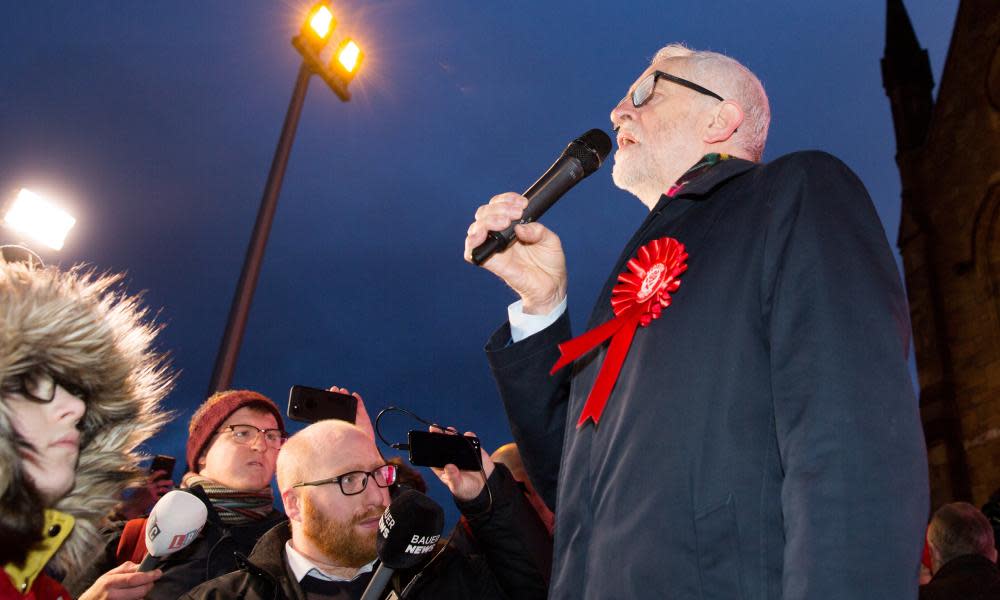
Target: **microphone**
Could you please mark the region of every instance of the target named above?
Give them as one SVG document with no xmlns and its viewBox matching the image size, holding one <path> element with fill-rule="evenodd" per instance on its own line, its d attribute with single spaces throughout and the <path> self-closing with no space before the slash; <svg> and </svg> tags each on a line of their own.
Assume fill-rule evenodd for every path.
<svg viewBox="0 0 1000 600">
<path fill-rule="evenodd" d="M 610 138 L 605 132 L 599 129 L 591 129 L 570 143 L 553 165 L 523 194 L 529 201 L 519 221 L 513 222 L 501 232 L 489 231 L 486 240 L 472 251 L 472 258 L 474 265 L 480 265 L 495 253 L 504 251 L 515 239 L 514 227 L 518 224 L 527 224 L 537 220 L 565 193 L 580 181 L 598 169 L 611 151 L 612 145 Z"/>
<path fill-rule="evenodd" d="M 145 544 L 148 552 L 137 570 L 142 572 L 154 570 L 163 558 L 189 546 L 198 536 L 205 524 L 208 516 L 205 504 L 194 494 L 181 490 L 172 490 L 161 497 L 155 505 L 146 521 L 145 536 Z"/>
<path fill-rule="evenodd" d="M 360 600 L 376 600 L 382 593 L 396 569 L 406 569 L 415 567 L 427 559 L 440 538 L 444 523 L 443 508 L 427 496 L 411 489 L 406 489 L 399 494 L 385 510 L 379 521 L 379 533 L 376 539 L 376 547 L 380 564 Z"/>
</svg>

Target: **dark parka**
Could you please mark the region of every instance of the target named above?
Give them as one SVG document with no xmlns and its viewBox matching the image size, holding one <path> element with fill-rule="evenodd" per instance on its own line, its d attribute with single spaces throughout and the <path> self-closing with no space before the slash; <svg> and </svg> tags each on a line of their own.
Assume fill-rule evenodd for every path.
<svg viewBox="0 0 1000 600">
<path fill-rule="evenodd" d="M 663 196 L 623 250 L 591 314 L 588 330 L 613 318 L 609 295 L 627 260 L 651 240 L 670 236 L 687 245 L 689 267 L 663 316 L 637 331 L 599 425 L 575 426 L 607 349 L 607 343 L 551 377 L 548 372 L 559 356 L 556 345 L 572 337 L 568 317 L 513 345 L 506 324 L 488 342 L 487 353 L 529 476 L 556 516 L 551 598 L 692 598 L 729 600 L 915 598 L 917 572 L 928 508 L 927 468 L 921 426 L 907 366 L 909 320 L 897 269 L 878 218 L 860 181 L 841 161 L 821 152 L 800 152 L 760 165 L 738 159 L 724 160 L 688 184 L 675 198 Z"/>
<path fill-rule="evenodd" d="M 552 547 L 544 526 L 504 465 L 497 465 L 487 484 L 493 495 L 492 510 L 486 488 L 479 497 L 469 502 L 457 502 L 483 552 L 471 555 L 459 551 L 456 546 L 448 546 L 422 569 L 397 570 L 382 598 L 394 590 L 397 595 L 418 575 L 405 597 L 412 600 L 505 599 L 530 600 L 546 598 Z M 184 596 L 183 600 L 304 600 L 304 595 L 285 558 L 284 546 L 292 535 L 287 522 L 268 532 L 254 548 L 248 559 L 241 561 L 240 570 L 202 585 Z"/>
<path fill-rule="evenodd" d="M 238 566 L 236 555 L 249 553 L 261 537 L 278 524 L 287 520 L 284 514 L 275 510 L 262 520 L 234 526 L 224 524 L 205 496 L 198 495 L 209 508 L 207 522 L 199 537 L 188 547 L 165 558 L 157 567 L 163 571 L 163 576 L 155 582 L 153 589 L 145 598 L 149 600 L 175 600 L 195 587 L 202 583 L 236 570 Z M 119 564 L 115 557 L 120 540 L 120 533 L 111 538 L 100 558 L 78 576 L 66 578 L 67 587 L 76 597 L 89 588 L 98 577 Z"/>
<path fill-rule="evenodd" d="M 929 583 L 921 587 L 919 593 L 919 600 L 995 600 L 1000 598 L 1000 571 L 992 560 L 976 553 L 957 557 L 942 565 Z"/>
</svg>

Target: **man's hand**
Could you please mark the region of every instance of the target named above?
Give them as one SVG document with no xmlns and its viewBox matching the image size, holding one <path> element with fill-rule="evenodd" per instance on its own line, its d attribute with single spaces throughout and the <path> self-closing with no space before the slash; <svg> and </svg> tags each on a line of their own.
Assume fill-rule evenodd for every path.
<svg viewBox="0 0 1000 600">
<path fill-rule="evenodd" d="M 163 470 L 157 470 L 149 475 L 145 485 L 132 490 L 129 496 L 115 507 L 116 516 L 128 520 L 147 515 L 152 508 L 162 496 L 176 487 L 173 481 L 167 477 L 167 472 Z"/>
<path fill-rule="evenodd" d="M 523 299 L 523 311 L 528 314 L 548 314 L 565 298 L 567 286 L 565 258 L 558 236 L 538 222 L 514 227 L 517 240 L 506 251 L 497 253 L 483 263 L 483 267 L 497 275 Z M 476 212 L 474 221 L 469 227 L 465 241 L 465 261 L 472 262 L 472 250 L 486 240 L 488 231 L 499 231 L 505 229 L 511 222 L 519 220 L 528 202 L 526 198 L 515 193 L 505 193 L 493 197 L 487 205 L 480 206 Z"/>
<path fill-rule="evenodd" d="M 152 590 L 154 582 L 162 576 L 162 572 L 158 569 L 146 572 L 137 572 L 138 565 L 132 562 L 126 562 L 101 575 L 77 600 L 137 600 L 143 598 Z"/>
<path fill-rule="evenodd" d="M 486 483 L 480 471 L 464 471 L 459 469 L 453 464 L 448 464 L 442 469 L 431 468 L 433 472 L 448 488 L 456 499 L 463 501 L 469 501 L 478 497 Z M 487 479 L 491 476 L 494 470 L 494 464 L 489 455 L 480 448 L 482 463 Z M 451 435 L 458 435 L 453 428 L 443 431 L 434 427 L 430 427 L 431 432 L 441 432 Z M 466 431 L 465 436 L 476 437 L 475 433 Z"/>
<path fill-rule="evenodd" d="M 366 410 L 362 397 L 356 392 L 352 394 L 345 388 L 341 388 L 333 385 L 328 391 L 339 393 L 347 394 L 351 395 L 357 399 L 357 408 L 356 412 L 355 425 L 367 434 L 372 440 L 376 440 L 373 426 L 371 419 Z"/>
</svg>

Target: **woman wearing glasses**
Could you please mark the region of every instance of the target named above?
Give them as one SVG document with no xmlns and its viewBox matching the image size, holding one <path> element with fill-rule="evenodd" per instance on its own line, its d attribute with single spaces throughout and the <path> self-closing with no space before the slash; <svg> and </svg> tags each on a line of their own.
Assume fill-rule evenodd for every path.
<svg viewBox="0 0 1000 600">
<path fill-rule="evenodd" d="M 112 291 L 119 277 L 96 277 L 76 269 L 67 272 L 25 264 L 0 262 L 0 507 L 0 565 L 0 598 L 69 598 L 64 588 L 51 576 L 73 572 L 100 547 L 99 523 L 127 486 L 143 478 L 135 448 L 159 429 L 168 418 L 158 406 L 172 382 L 160 355 L 150 349 L 156 329 L 143 322 L 145 315 L 137 300 Z M 109 589 L 136 566 L 128 565 L 101 581 L 102 590 Z M 157 577 L 156 572 L 139 576 L 143 582 Z"/>
</svg>

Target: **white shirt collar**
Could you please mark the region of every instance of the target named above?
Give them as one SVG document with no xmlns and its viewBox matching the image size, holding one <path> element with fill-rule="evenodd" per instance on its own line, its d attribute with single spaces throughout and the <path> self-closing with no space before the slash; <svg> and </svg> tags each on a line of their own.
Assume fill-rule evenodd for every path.
<svg viewBox="0 0 1000 600">
<path fill-rule="evenodd" d="M 360 568 L 353 579 L 348 579 L 330 575 L 324 572 L 315 563 L 292 547 L 291 540 L 287 540 L 285 546 L 285 552 L 288 563 L 297 582 L 301 583 L 302 580 L 308 575 L 324 581 L 351 581 L 368 572 L 372 571 L 375 560 Z"/>
</svg>

